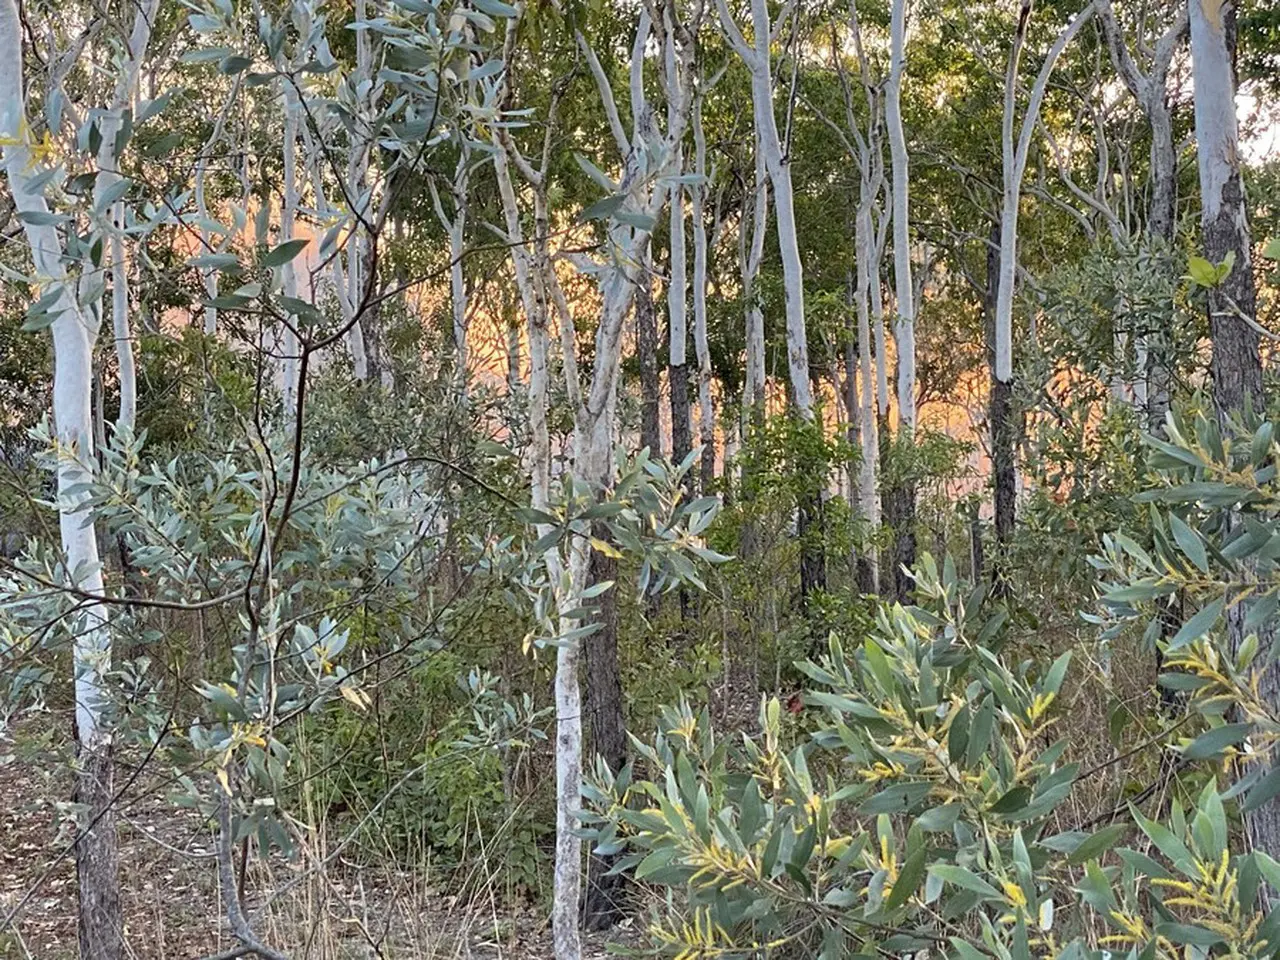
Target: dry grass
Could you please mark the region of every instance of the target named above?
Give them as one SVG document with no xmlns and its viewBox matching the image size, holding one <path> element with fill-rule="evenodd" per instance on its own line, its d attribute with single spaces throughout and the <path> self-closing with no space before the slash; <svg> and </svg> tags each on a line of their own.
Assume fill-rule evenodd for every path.
<svg viewBox="0 0 1280 960">
<path fill-rule="evenodd" d="M 245 906 L 260 939 L 293 960 L 488 960 L 551 957 L 550 936 L 545 911 L 532 904 L 514 904 L 502 897 L 499 867 L 487 854 L 487 839 L 477 832 L 470 842 L 474 853 L 462 875 L 437 875 L 426 848 L 399 854 L 388 841 L 382 850 L 337 848 L 337 833 L 319 807 L 305 803 L 296 813 L 301 846 L 294 861 L 249 857 L 244 886 Z M 13 756 L 0 770 L 0 919 L 9 914 L 35 888 L 14 925 L 0 934 L 0 959 L 72 960 L 77 955 L 75 872 L 70 857 L 60 857 L 73 822 L 62 799 L 70 794 L 68 767 L 57 718 L 48 715 L 30 720 L 0 736 L 0 757 Z M 218 895 L 218 871 L 212 825 L 196 812 L 175 807 L 158 781 L 141 779 L 120 801 L 121 880 L 125 920 L 125 956 L 139 960 L 194 960 L 237 945 L 226 928 Z M 605 936 L 590 936 L 585 943 L 587 957 L 605 957 Z M 614 939 L 631 935 L 627 929 L 612 932 Z"/>
</svg>

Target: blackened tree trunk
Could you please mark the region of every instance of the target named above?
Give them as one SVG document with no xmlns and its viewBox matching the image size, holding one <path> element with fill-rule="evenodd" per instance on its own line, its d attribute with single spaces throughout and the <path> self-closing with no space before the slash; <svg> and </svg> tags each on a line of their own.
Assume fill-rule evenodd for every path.
<svg viewBox="0 0 1280 960">
<path fill-rule="evenodd" d="M 996 595 L 1003 596 L 1007 590 L 1005 571 L 1005 555 L 1013 538 L 1016 522 L 1016 464 L 1014 451 L 1017 429 L 1013 414 L 1013 378 L 1003 382 L 996 374 L 995 319 L 999 280 L 1001 233 L 998 219 L 993 224 L 986 251 L 986 288 L 984 298 L 984 315 L 988 337 L 988 357 L 991 374 L 991 391 L 989 399 L 989 422 L 991 441 L 995 540 L 996 554 L 991 561 L 992 588 Z"/>
<path fill-rule="evenodd" d="M 641 402 L 641 447 L 648 447 L 653 457 L 661 457 L 662 451 L 660 421 L 660 390 L 657 355 L 658 331 L 649 273 L 644 270 L 636 290 L 635 301 L 637 332 L 637 348 L 640 370 Z"/>
<path fill-rule="evenodd" d="M 916 519 L 914 482 L 908 477 L 902 476 L 902 464 L 893 460 L 900 461 L 907 452 L 903 447 L 905 441 L 895 438 L 890 455 L 890 462 L 899 478 L 883 492 L 883 519 L 893 532 L 893 541 L 889 548 L 889 557 L 891 597 L 903 604 L 910 602 L 913 582 L 909 573 L 915 566 L 917 547 L 915 524 Z"/>
<path fill-rule="evenodd" d="M 670 395 L 670 404 L 672 420 L 672 462 L 677 464 L 682 463 L 692 450 L 692 429 L 689 393 L 689 369 L 687 363 L 673 364 L 669 365 Z M 685 476 L 685 488 L 692 495 L 695 471 L 691 469 Z"/>
<path fill-rule="evenodd" d="M 79 946 L 81 960 L 121 960 L 123 953 L 116 819 L 114 809 L 113 763 L 108 742 L 100 748 L 81 746 L 78 757 L 79 769 L 74 790 L 74 802 L 83 805 L 86 819 L 83 832 L 75 846 L 79 902 Z"/>
<path fill-rule="evenodd" d="M 592 751 L 616 773 L 626 764 L 628 752 L 618 650 L 617 589 L 615 585 L 595 600 L 595 619 L 602 627 L 583 641 L 586 676 L 585 712 Z M 617 858 L 610 856 L 598 856 L 592 853 L 588 867 L 587 894 L 584 901 L 583 922 L 588 930 L 604 929 L 616 923 L 623 915 L 622 897 L 626 878 L 621 875 L 607 875 Z M 617 580 L 617 560 L 593 549 L 590 560 L 589 583 L 593 585 Z M 607 531 L 598 526 L 593 534 L 600 540 L 607 539 Z"/>
</svg>

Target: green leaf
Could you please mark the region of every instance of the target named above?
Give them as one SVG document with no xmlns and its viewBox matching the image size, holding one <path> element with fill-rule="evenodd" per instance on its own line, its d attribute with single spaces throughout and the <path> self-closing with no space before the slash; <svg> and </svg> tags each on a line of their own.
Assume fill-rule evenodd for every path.
<svg viewBox="0 0 1280 960">
<path fill-rule="evenodd" d="M 1071 865 L 1078 865 L 1095 858 L 1099 857 L 1112 848 L 1129 829 L 1129 825 L 1124 823 L 1117 823 L 1101 829 L 1081 842 L 1070 854 L 1067 861 Z"/>
<path fill-rule="evenodd" d="M 1198 285 L 1204 287 L 1213 287 L 1218 282 L 1217 269 L 1210 261 L 1203 257 L 1192 255 L 1188 261 L 1188 276 Z"/>
<path fill-rule="evenodd" d="M 248 68 L 253 62 L 250 58 L 238 55 L 232 55 L 221 59 L 218 63 L 218 70 L 225 75 L 234 75 L 242 72 Z"/>
<path fill-rule="evenodd" d="M 1246 813 L 1256 809 L 1280 793 L 1280 764 L 1272 768 L 1249 792 L 1240 805 L 1241 812 Z"/>
<path fill-rule="evenodd" d="M 288 263 L 298 256 L 307 245 L 309 241 L 305 239 L 293 239 L 280 244 L 269 251 L 262 257 L 261 265 L 267 267 L 278 267 Z"/>
<path fill-rule="evenodd" d="M 1224 598 L 1219 598 L 1204 607 L 1186 622 L 1182 626 L 1165 648 L 1171 652 L 1205 636 L 1221 617 L 1225 603 Z"/>
<path fill-rule="evenodd" d="M 1199 534 L 1193 530 L 1176 515 L 1170 514 L 1169 521 L 1172 533 L 1179 547 L 1182 551 L 1202 573 L 1206 573 L 1208 569 L 1208 556 L 1203 542 Z"/>
<path fill-rule="evenodd" d="M 515 7 L 500 0 L 471 0 L 471 6 L 487 15 L 508 18 L 516 16 L 518 11 Z"/>
<path fill-rule="evenodd" d="M 924 798 L 930 792 L 931 784 L 925 782 L 898 783 L 881 791 L 864 802 L 858 810 L 863 815 L 887 813 L 901 813 L 908 810 Z"/>
<path fill-rule="evenodd" d="M 1029 802 L 1031 798 L 1031 790 L 1023 786 L 1017 786 L 1008 791 L 989 807 L 990 812 L 1004 815 L 1013 814 L 1024 808 Z"/>
<path fill-rule="evenodd" d="M 1192 760 L 1200 760 L 1215 757 L 1223 752 L 1228 747 L 1241 743 L 1248 735 L 1254 726 L 1250 723 L 1233 723 L 1220 726 L 1205 732 L 1182 750 L 1183 757 Z"/>
<path fill-rule="evenodd" d="M 62 214 L 57 214 L 47 211 L 31 210 L 29 211 L 19 211 L 15 214 L 22 222 L 36 226 L 53 226 L 67 222 L 70 218 Z"/>
<path fill-rule="evenodd" d="M 1223 940 L 1222 936 L 1199 926 L 1174 923 L 1162 923 L 1155 926 L 1155 933 L 1179 944 L 1186 944 L 1203 947 L 1211 947 Z"/>
<path fill-rule="evenodd" d="M 999 900 L 1003 897 L 993 886 L 964 867 L 951 864 L 936 864 L 928 867 L 928 873 L 956 886 L 978 894 L 986 898 Z"/>
<path fill-rule="evenodd" d="M 636 868 L 635 877 L 641 879 L 658 870 L 669 865 L 678 851 L 678 847 L 674 846 L 661 847 L 651 852 Z"/>
<path fill-rule="evenodd" d="M 1133 804 L 1129 804 L 1130 813 L 1134 820 L 1152 842 L 1180 871 L 1189 876 L 1195 876 L 1195 860 L 1184 842 L 1163 825 L 1147 818 Z"/>
<path fill-rule="evenodd" d="M 928 851 L 926 846 L 921 844 L 907 859 L 884 905 L 885 910 L 893 910 L 905 904 L 908 898 L 917 891 L 925 873 Z"/>
</svg>

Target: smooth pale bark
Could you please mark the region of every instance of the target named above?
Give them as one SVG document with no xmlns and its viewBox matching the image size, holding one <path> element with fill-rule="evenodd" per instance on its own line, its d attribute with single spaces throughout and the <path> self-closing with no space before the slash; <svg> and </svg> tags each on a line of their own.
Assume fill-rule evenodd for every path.
<svg viewBox="0 0 1280 960">
<path fill-rule="evenodd" d="M 687 320 L 687 259 L 684 192 L 682 184 L 672 183 L 670 190 L 670 251 L 669 284 L 667 294 L 669 346 L 669 370 L 670 406 L 672 421 L 672 462 L 682 463 L 692 449 L 692 439 L 687 358 L 688 325 Z M 675 170 L 683 172 L 683 153 L 677 146 Z M 692 482 L 692 475 L 686 475 L 688 482 Z"/>
<path fill-rule="evenodd" d="M 92 508 L 74 489 L 90 479 L 93 464 L 92 357 L 100 317 L 80 305 L 62 259 L 64 250 L 55 226 L 26 222 L 22 224 L 35 271 L 45 288 L 61 290 L 51 330 L 54 350 L 53 412 L 58 448 L 59 523 L 67 581 L 73 587 L 92 595 L 102 595 L 104 587 Z M 101 819 L 75 844 L 80 910 L 79 936 L 81 956 L 89 960 L 118 960 L 122 955 L 116 827 L 112 811 L 112 734 L 102 721 L 110 696 L 104 679 L 111 666 L 111 638 L 106 604 L 83 603 L 65 625 L 72 637 L 77 747 L 79 766 L 75 798 Z M 20 17 L 15 0 L 0 0 L 0 139 L 5 140 L 4 167 L 16 211 L 42 219 L 49 211 L 42 193 L 30 183 L 39 172 L 29 147 L 30 130 L 24 114 L 23 65 Z"/>
<path fill-rule="evenodd" d="M 902 77 L 905 66 L 905 0 L 893 0 L 891 20 L 891 52 L 890 71 L 885 88 L 885 116 L 891 155 L 892 185 L 892 211 L 896 313 L 895 337 L 898 371 L 898 426 L 908 437 L 914 432 L 916 420 L 915 304 L 911 262 L 909 211 L 909 161 L 902 121 L 901 99 Z"/>
<path fill-rule="evenodd" d="M 878 416 L 881 422 L 887 424 L 889 412 L 888 364 L 885 328 L 882 278 L 880 268 L 881 262 L 882 238 L 877 237 L 870 266 L 869 293 L 870 316 L 875 352 L 875 376 Z"/>
<path fill-rule="evenodd" d="M 647 255 L 637 281 L 635 300 L 635 314 L 638 358 L 640 369 L 641 407 L 641 447 L 649 450 L 653 456 L 660 457 L 662 453 L 660 414 L 660 382 L 658 366 L 658 329 L 652 289 L 652 258 Z"/>
<path fill-rule="evenodd" d="M 746 370 L 744 411 L 749 425 L 763 421 L 765 402 L 765 364 L 764 319 L 756 288 L 756 283 L 763 258 L 768 216 L 768 180 L 757 138 L 755 162 L 754 196 L 750 221 L 751 231 L 749 245 L 746 238 L 745 217 L 739 235 L 741 276 L 745 308 L 745 364 Z"/>
<path fill-rule="evenodd" d="M 789 158 L 784 154 L 774 109 L 774 90 L 771 59 L 771 23 L 766 0 L 750 0 L 753 45 L 749 46 L 734 22 L 725 0 L 717 0 L 721 23 L 726 36 L 750 71 L 754 117 L 757 130 L 757 145 L 773 188 L 776 226 L 783 270 L 788 368 L 794 410 L 803 420 L 811 421 L 814 415 L 808 356 L 802 267 L 794 209 L 794 195 Z"/>
<path fill-rule="evenodd" d="M 858 352 L 860 395 L 860 431 L 861 457 L 858 486 L 860 510 L 871 531 L 878 530 L 880 523 L 880 509 L 877 480 L 878 428 L 873 388 L 874 376 L 871 348 L 872 339 L 869 309 L 870 289 L 873 282 L 871 271 L 873 238 L 872 233 L 870 189 L 864 178 L 855 228 L 857 282 L 855 296 L 858 330 Z M 876 549 L 870 549 L 865 551 L 872 588 L 878 591 L 880 576 Z"/>
<path fill-rule="evenodd" d="M 566 351 L 566 373 L 574 414 L 570 473 L 598 496 L 604 496 L 612 482 L 615 413 L 623 331 L 650 244 L 651 230 L 666 198 L 656 182 L 671 176 L 678 145 L 683 141 L 692 102 L 690 77 L 694 46 L 687 30 L 670 20 L 673 11 L 665 10 L 658 25 L 642 7 L 633 44 L 629 77 L 631 116 L 630 137 L 619 113 L 610 79 L 584 34 L 577 32 L 574 39 L 588 65 L 622 161 L 622 175 L 618 186 L 627 208 L 641 216 L 629 223 L 611 218 L 606 225 L 605 260 L 591 264 L 601 303 L 590 379 L 578 390 L 576 367 L 571 376 L 567 364 L 573 355 L 571 344 Z M 579 922 L 582 850 L 574 814 L 580 805 L 582 728 L 578 670 L 579 644 L 575 641 L 558 646 L 555 691 L 556 716 L 557 824 L 555 879 L 552 916 L 553 938 L 557 960 L 580 960 Z M 568 550 L 567 572 L 557 602 L 563 631 L 574 629 L 588 579 L 589 549 L 583 538 L 575 538 Z M 655 129 L 654 114 L 645 92 L 643 72 L 651 37 L 664 55 L 667 93 L 672 102 L 665 133 Z M 538 171 L 521 158 L 508 135 L 502 137 L 512 163 L 533 186 L 535 198 L 544 197 L 550 150 L 549 134 L 544 140 L 542 168 Z M 558 288 L 549 260 L 544 258 L 542 269 L 548 290 Z M 657 170 L 646 167 L 649 154 L 667 158 Z M 678 46 L 673 34 L 685 30 Z M 558 302 L 564 323 L 567 313 Z"/>
<path fill-rule="evenodd" d="M 467 361 L 468 296 L 464 271 L 464 242 L 468 208 L 468 194 L 470 171 L 470 150 L 463 144 L 450 186 L 453 204 L 452 216 L 446 211 L 434 179 L 429 179 L 428 183 L 436 216 L 449 238 L 450 272 L 450 295 L 454 357 L 455 389 L 465 396 L 467 384 Z"/>
<path fill-rule="evenodd" d="M 913 444 L 916 421 L 915 291 L 912 279 L 909 212 L 909 160 L 903 128 L 901 106 L 902 76 L 905 68 L 906 0 L 893 0 L 891 15 L 890 71 L 885 87 L 885 117 L 890 147 L 892 180 L 891 197 L 891 216 L 894 254 L 895 336 L 897 367 L 897 442 L 901 445 Z M 885 494 L 884 511 L 894 535 L 893 555 L 890 567 L 895 597 L 901 602 L 908 602 L 913 582 L 908 571 L 915 566 L 915 483 L 901 476 Z"/>
<path fill-rule="evenodd" d="M 702 447 L 701 484 L 704 495 L 714 481 L 715 467 L 715 428 L 711 389 L 712 369 L 708 335 L 707 300 L 708 270 L 708 240 L 705 220 L 706 212 L 705 207 L 709 184 L 706 159 L 706 139 L 702 119 L 702 101 L 700 96 L 695 102 L 693 110 L 693 130 L 695 145 L 695 173 L 697 180 L 693 188 L 692 208 L 694 253 L 693 286 L 695 352 L 698 366 L 698 406 L 699 440 Z"/>
<path fill-rule="evenodd" d="M 1023 0 L 1006 74 L 1001 143 L 1002 149 L 1003 190 L 1001 208 L 1000 272 L 995 321 L 996 353 L 996 378 L 1007 384 L 1012 379 L 1012 320 L 1016 273 L 1017 237 L 1021 188 L 1030 151 L 1031 142 L 1050 77 L 1059 57 L 1067 45 L 1094 12 L 1094 4 L 1089 4 L 1062 29 L 1047 55 L 1032 88 L 1022 119 L 1020 132 L 1015 143 L 1014 132 L 1017 106 L 1018 72 L 1032 9 L 1031 0 Z"/>
<path fill-rule="evenodd" d="M 111 280 L 113 337 L 118 369 L 120 403 L 115 429 L 132 432 L 136 423 L 137 395 L 136 367 L 129 315 L 129 284 L 124 241 L 125 207 L 122 199 L 110 204 L 110 211 L 99 210 L 108 220 L 108 237 L 104 247 L 103 266 Z M 97 159 L 99 171 L 94 185 L 95 205 L 101 207 L 108 192 L 120 179 L 117 140 L 122 127 L 124 110 L 131 111 L 136 100 L 142 61 L 149 43 L 159 0 L 146 0 L 136 11 L 111 108 L 100 123 L 101 142 Z"/>
<path fill-rule="evenodd" d="M 241 90 L 238 78 L 216 119 L 210 137 L 203 147 L 197 162 L 194 179 L 194 193 L 197 211 L 201 219 L 200 232 L 201 249 L 206 252 L 213 252 L 217 249 L 213 241 L 213 235 L 205 224 L 213 220 L 207 203 L 206 188 L 209 160 L 214 150 L 222 139 L 230 110 Z M 212 268 L 201 267 L 198 272 L 207 301 L 212 301 L 217 295 L 217 272 Z M 202 331 L 209 336 L 216 334 L 218 312 L 216 307 L 207 302 L 204 308 Z M 247 212 L 251 195 L 247 168 L 249 151 L 245 148 L 245 167 L 242 173 L 245 207 Z M 260 238 L 255 237 L 255 246 Z"/>
<path fill-rule="evenodd" d="M 1016 142 L 1014 136 L 1017 108 L 1018 74 L 1032 10 L 1031 0 L 1023 0 L 1006 71 L 1001 137 L 1002 155 L 1002 192 L 998 246 L 999 255 L 992 335 L 994 346 L 990 425 L 992 446 L 997 541 L 1005 544 L 1012 536 L 1016 513 L 1016 462 L 1014 456 L 1014 432 L 1011 420 L 1013 385 L 1013 363 L 1012 340 L 1017 248 L 1017 234 L 1022 185 L 1034 133 L 1049 80 L 1062 51 L 1095 11 L 1091 2 L 1061 30 L 1046 56 L 1029 95 Z"/>
</svg>

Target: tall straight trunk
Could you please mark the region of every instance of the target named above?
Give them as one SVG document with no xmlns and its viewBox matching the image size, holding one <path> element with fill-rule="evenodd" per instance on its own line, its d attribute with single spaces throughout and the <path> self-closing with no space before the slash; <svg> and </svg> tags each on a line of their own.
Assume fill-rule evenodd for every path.
<svg viewBox="0 0 1280 960">
<path fill-rule="evenodd" d="M 652 267 L 647 258 L 637 282 L 634 307 L 637 333 L 637 350 L 640 372 L 641 402 L 641 446 L 649 449 L 653 457 L 661 457 L 663 451 L 660 420 L 660 384 L 657 353 L 658 333 L 655 307 L 652 290 Z"/>
<path fill-rule="evenodd" d="M 711 389 L 712 369 L 708 335 L 707 301 L 708 269 L 708 242 L 705 218 L 705 203 L 708 190 L 706 163 L 706 142 L 702 119 L 702 101 L 700 96 L 694 103 L 693 128 L 695 143 L 695 174 L 700 178 L 694 187 L 692 208 L 694 251 L 693 293 L 694 313 L 694 336 L 697 365 L 699 441 L 702 447 L 701 464 L 701 489 L 704 494 L 711 488 L 715 478 L 715 428 Z"/>
<path fill-rule="evenodd" d="M 1215 407 L 1224 420 L 1238 415 L 1248 406 L 1259 413 L 1263 406 L 1259 332 L 1248 322 L 1256 320 L 1256 294 L 1251 257 L 1251 240 L 1240 168 L 1233 57 L 1235 42 L 1235 4 L 1229 0 L 1190 0 L 1190 31 L 1193 63 L 1195 126 L 1202 207 L 1202 230 L 1205 256 L 1214 264 L 1234 256 L 1233 267 L 1222 282 L 1208 291 L 1212 349 L 1211 372 Z"/>
<path fill-rule="evenodd" d="M 774 110 L 774 93 L 771 58 L 771 22 L 766 0 L 750 0 L 753 42 L 749 47 L 734 23 L 725 0 L 717 0 L 721 23 L 730 41 L 750 70 L 753 111 L 756 127 L 757 147 L 774 192 L 775 220 L 783 271 L 788 367 L 794 413 L 804 421 L 813 420 L 813 405 L 808 358 L 802 266 L 794 209 L 794 195 L 789 158 L 784 152 Z"/>
<path fill-rule="evenodd" d="M 1232 0 L 1190 0 L 1190 30 L 1194 91 L 1195 128 L 1202 207 L 1202 239 L 1205 257 L 1215 264 L 1233 256 L 1233 267 L 1220 284 L 1208 290 L 1210 333 L 1212 344 L 1211 372 L 1215 410 L 1224 429 L 1248 411 L 1263 412 L 1264 402 L 1259 332 L 1249 322 L 1256 322 L 1256 293 L 1251 256 L 1251 239 L 1239 160 L 1239 138 L 1235 106 L 1234 56 L 1236 40 L 1236 8 Z M 1251 847 L 1273 857 L 1280 856 L 1280 800 L 1272 799 L 1243 815 Z M 1280 675 L 1275 662 L 1276 623 L 1273 619 L 1257 627 L 1263 670 L 1258 690 L 1264 702 L 1273 708 L 1280 702 Z M 1241 601 L 1227 611 L 1228 636 L 1234 653 L 1246 641 L 1247 604 Z"/>
<path fill-rule="evenodd" d="M 998 243 L 998 282 L 994 307 L 993 330 L 994 352 L 992 371 L 990 424 L 992 435 L 996 532 L 998 544 L 1005 545 L 1012 539 L 1016 507 L 1016 470 L 1014 456 L 1014 427 L 1011 416 L 1013 389 L 1013 315 L 1017 254 L 1017 236 L 1021 190 L 1031 144 L 1050 77 L 1058 59 L 1068 43 L 1095 12 L 1091 2 L 1062 29 L 1047 54 L 1028 97 L 1019 132 L 1015 141 L 1015 120 L 1019 86 L 1018 73 L 1032 10 L 1032 0 L 1023 0 L 1006 70 L 1001 138 L 1002 152 L 1002 193 Z"/>
<path fill-rule="evenodd" d="M 118 369 L 120 403 L 116 424 L 117 429 L 132 432 L 136 421 L 137 395 L 136 368 L 129 314 L 129 284 L 124 242 L 125 208 L 123 200 L 116 200 L 105 213 L 109 220 L 109 237 L 104 245 L 104 265 L 111 280 L 113 337 Z M 138 80 L 144 55 L 149 42 L 159 0 L 147 0 L 137 9 L 129 39 L 123 71 L 117 82 L 112 108 L 100 123 L 101 145 L 97 156 L 99 169 L 94 188 L 95 197 L 99 203 L 110 188 L 120 180 L 120 154 L 118 140 L 126 111 L 131 112 L 137 96 Z"/>
<path fill-rule="evenodd" d="M 905 67 L 906 0 L 893 0 L 891 19 L 891 53 L 890 72 L 885 90 L 885 114 L 891 154 L 895 301 L 897 314 L 895 326 L 898 419 L 895 455 L 902 459 L 913 444 L 916 419 L 915 293 L 912 278 L 909 212 L 909 161 L 902 121 L 901 104 L 902 75 Z M 908 472 L 898 468 L 892 489 L 886 491 L 885 515 L 893 530 L 894 538 L 891 567 L 893 594 L 900 602 L 908 602 L 912 584 L 908 571 L 914 568 L 916 552 L 915 512 L 915 485 Z"/>
<path fill-rule="evenodd" d="M 670 219 L 670 262 L 668 296 L 669 370 L 670 404 L 672 421 L 672 462 L 681 464 L 692 450 L 692 440 L 687 359 L 688 326 L 687 321 L 687 262 L 684 195 L 683 186 L 676 182 L 671 188 Z M 691 488 L 692 474 L 686 474 L 686 488 Z M 681 169 L 681 152 L 677 150 L 677 169 Z"/>
<path fill-rule="evenodd" d="M 1012 384 L 999 379 L 996 373 L 996 345 L 995 326 L 1000 267 L 1000 223 L 994 221 L 986 249 L 986 285 L 983 308 L 987 337 L 988 360 L 991 373 L 991 390 L 989 398 L 989 424 L 992 446 L 992 472 L 994 511 L 994 524 L 997 552 L 991 563 L 993 586 L 999 594 L 1005 589 L 1003 550 L 1012 540 L 1016 519 L 1016 472 L 1014 450 L 1016 431 L 1012 413 Z"/>
<path fill-rule="evenodd" d="M 858 360 L 860 372 L 860 434 L 861 452 L 858 487 L 861 512 L 873 536 L 880 524 L 880 506 L 877 487 L 877 463 L 879 446 L 875 400 L 869 301 L 872 284 L 878 284 L 878 277 L 873 278 L 871 270 L 874 239 L 872 226 L 870 185 L 864 176 L 855 230 L 856 256 L 856 293 Z M 879 566 L 876 549 L 870 548 L 863 552 L 867 569 L 865 588 L 869 585 L 871 593 L 879 590 Z"/>
<path fill-rule="evenodd" d="M 891 36 L 891 68 L 885 91 L 885 115 L 891 153 L 895 299 L 897 311 L 895 334 L 898 374 L 898 428 L 909 440 L 915 429 L 916 409 L 915 303 L 911 261 L 909 212 L 909 161 L 902 121 L 901 102 L 902 75 L 905 65 L 905 0 L 893 0 Z"/>
<path fill-rule="evenodd" d="M 461 397 L 466 394 L 468 353 L 467 337 L 468 317 L 468 296 L 464 271 L 465 231 L 468 212 L 468 193 L 470 173 L 470 150 L 464 145 L 461 149 L 450 187 L 453 210 L 452 215 L 446 211 L 434 179 L 427 180 L 436 215 L 449 240 L 450 303 L 451 307 L 454 374 L 455 389 Z"/>
<path fill-rule="evenodd" d="M 603 593 L 593 604 L 596 622 L 602 627 L 584 640 L 586 705 L 585 710 L 592 751 L 616 774 L 626 763 L 628 756 L 622 685 L 619 667 L 617 589 L 615 585 Z M 614 924 L 623 914 L 622 892 L 625 879 L 621 874 L 608 875 L 617 858 L 592 854 L 589 861 L 587 891 L 584 903 L 584 925 L 589 929 L 603 929 Z M 618 577 L 617 559 L 593 548 L 590 560 L 589 581 L 592 586 L 616 581 Z M 597 524 L 593 533 L 596 538 L 608 542 L 608 532 L 603 524 Z"/>
<path fill-rule="evenodd" d="M 51 330 L 54 350 L 53 417 L 60 450 L 57 465 L 59 523 L 67 585 L 91 595 L 101 595 L 104 589 L 93 511 L 80 489 L 92 474 L 94 449 L 91 399 L 93 348 L 99 326 L 93 311 L 82 308 L 62 259 L 64 250 L 56 228 L 48 224 L 49 210 L 40 188 L 30 182 L 40 172 L 30 149 L 30 128 L 24 115 L 23 66 L 20 17 L 15 0 L 0 0 L 0 139 L 4 139 L 4 167 L 15 209 L 29 217 L 22 223 L 35 271 L 61 293 Z M 82 605 L 65 626 L 72 638 L 78 771 L 74 797 L 90 813 L 75 848 L 78 884 L 80 956 L 86 960 L 119 960 L 123 954 L 116 825 L 113 810 L 112 734 L 103 717 L 110 698 L 105 679 L 111 667 L 111 637 L 106 604 L 92 602 Z"/>
<path fill-rule="evenodd" d="M 763 311 L 760 306 L 756 283 L 763 257 L 768 215 L 768 180 L 757 136 L 755 163 L 754 195 L 752 208 L 750 241 L 748 241 L 744 222 L 739 233 L 740 263 L 745 311 L 745 359 L 744 414 L 748 426 L 755 426 L 763 422 L 765 402 L 765 352 Z"/>
</svg>

